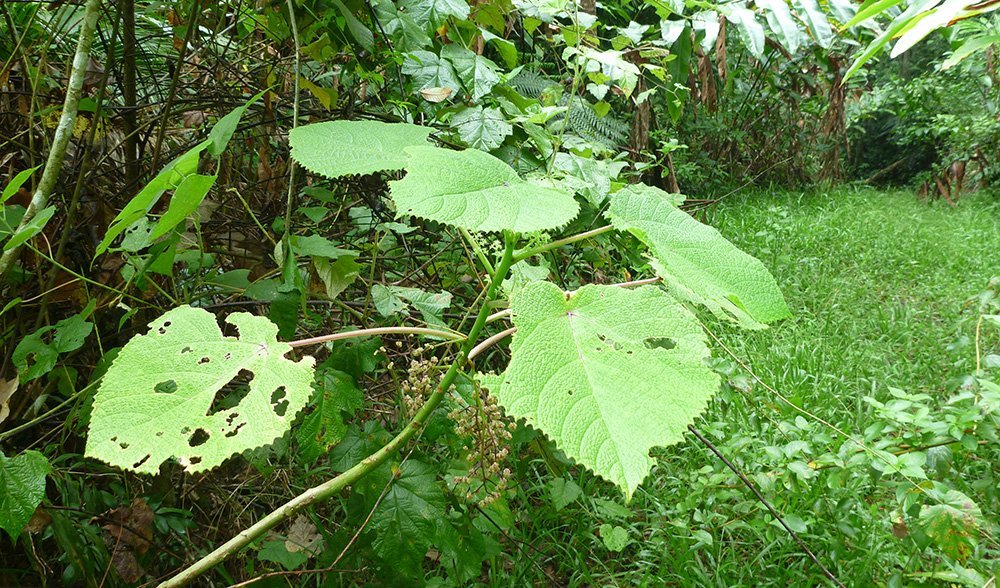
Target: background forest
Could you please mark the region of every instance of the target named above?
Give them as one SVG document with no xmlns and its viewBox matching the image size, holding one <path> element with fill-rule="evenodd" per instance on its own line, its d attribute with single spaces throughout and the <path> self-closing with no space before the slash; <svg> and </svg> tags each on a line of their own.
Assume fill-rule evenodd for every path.
<svg viewBox="0 0 1000 588">
<path fill-rule="evenodd" d="M 607 0 L 81 0 L 74 3 L 6 0 L 0 8 L 0 586 L 341 586 L 994 586 L 1000 563 L 1000 190 L 1000 20 L 997 0 Z M 604 403 L 576 444 L 547 415 L 559 340 L 532 345 L 531 333 L 556 332 L 562 323 L 531 320 L 551 292 L 574 336 L 591 337 L 568 356 L 621 371 L 592 395 Z M 615 457 L 584 455 L 595 422 L 621 443 Z M 264 339 L 232 375 L 205 371 L 239 353 L 235 337 Z M 190 394 L 205 403 L 186 420 L 157 402 Z M 212 349 L 186 367 L 156 344 L 158 333 L 181 351 Z M 643 428 L 650 414 L 663 417 L 663 435 Z M 199 418 L 229 418 L 217 432 Z M 630 336 L 633 322 L 658 331 Z"/>
</svg>

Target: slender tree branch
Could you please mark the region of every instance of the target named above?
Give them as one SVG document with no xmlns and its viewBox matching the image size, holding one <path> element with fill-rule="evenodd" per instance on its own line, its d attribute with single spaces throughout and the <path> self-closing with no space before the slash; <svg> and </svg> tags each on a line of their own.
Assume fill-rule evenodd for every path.
<svg viewBox="0 0 1000 588">
<path fill-rule="evenodd" d="M 420 335 L 443 338 L 454 341 L 464 341 L 466 336 L 455 332 L 419 327 L 379 327 L 375 328 L 362 329 L 320 336 L 288 342 L 291 347 L 300 347 L 356 337 L 396 334 L 411 335 Z"/>
<path fill-rule="evenodd" d="M 514 235 L 506 234 L 504 252 L 474 323 L 464 344 L 437 387 L 411 421 L 386 445 L 348 470 L 332 479 L 303 493 L 264 517 L 174 577 L 161 584 L 160 588 L 168 588 L 186 585 L 239 551 L 277 525 L 289 519 L 305 508 L 315 503 L 328 499 L 360 479 L 386 461 L 397 452 L 415 435 L 422 429 L 449 389 L 466 361 L 475 341 L 485 325 L 489 312 L 489 301 L 495 297 L 502 281 L 506 276 L 514 262 L 513 253 L 516 241 Z"/>
<path fill-rule="evenodd" d="M 76 179 L 76 184 L 69 203 L 65 210 L 66 218 L 72 219 L 76 215 L 82 196 L 83 189 L 87 184 L 85 178 L 90 174 L 95 142 L 97 133 L 104 110 L 105 90 L 115 63 L 115 48 L 121 23 L 123 19 L 123 12 L 119 3 L 117 13 L 110 40 L 107 44 L 105 70 L 102 76 L 96 102 L 96 108 L 94 112 L 94 123 L 89 127 Z M 62 260 L 73 231 L 63 229 L 53 258 Z M 40 328 L 46 318 L 49 298 L 44 296 L 36 320 L 35 329 Z M 53 266 L 50 271 L 44 287 L 47 291 L 52 289 L 58 276 L 58 268 Z"/>
<path fill-rule="evenodd" d="M 67 148 L 75 125 L 90 53 L 99 16 L 101 0 L 87 0 L 84 10 L 79 32 L 78 42 L 60 120 L 54 134 L 53 141 L 44 170 L 37 188 L 14 234 L 24 229 L 40 210 L 46 207 L 63 165 Z M 0 259 L 0 279 L 6 274 L 20 250 L 19 246 L 4 251 Z"/>
</svg>

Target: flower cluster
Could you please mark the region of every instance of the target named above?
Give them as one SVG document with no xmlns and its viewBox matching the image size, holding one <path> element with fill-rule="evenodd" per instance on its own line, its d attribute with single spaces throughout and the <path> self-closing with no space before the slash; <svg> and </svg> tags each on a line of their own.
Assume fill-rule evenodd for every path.
<svg viewBox="0 0 1000 588">
<path fill-rule="evenodd" d="M 464 444 L 468 466 L 468 474 L 454 477 L 454 482 L 457 488 L 465 487 L 465 500 L 478 499 L 478 505 L 484 508 L 499 498 L 506 489 L 511 475 L 511 470 L 504 465 L 509 455 L 508 444 L 516 425 L 502 414 L 495 397 L 488 394 L 478 383 L 474 381 L 474 392 L 470 403 L 461 402 L 449 415 L 455 424 L 455 432 L 466 440 Z"/>
<path fill-rule="evenodd" d="M 426 359 L 423 357 L 433 349 L 431 343 L 409 350 L 409 365 L 407 369 L 407 377 L 401 384 L 403 411 L 403 417 L 407 420 L 412 419 L 423 405 L 427 398 L 432 392 L 437 384 L 437 373 L 440 368 L 441 357 L 433 355 Z M 401 343 L 397 341 L 397 347 L 401 347 Z"/>
</svg>

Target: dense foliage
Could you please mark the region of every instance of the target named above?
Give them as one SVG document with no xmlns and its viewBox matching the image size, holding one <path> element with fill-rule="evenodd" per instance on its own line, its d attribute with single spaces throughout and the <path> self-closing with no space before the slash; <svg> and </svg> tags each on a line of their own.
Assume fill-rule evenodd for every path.
<svg viewBox="0 0 1000 588">
<path fill-rule="evenodd" d="M 997 573 L 1000 326 L 1000 210 L 995 195 L 1000 143 L 997 2 L 757 0 L 745 2 L 487 0 L 87 1 L 80 3 L 0 2 L 0 344 L 0 585 L 336 584 L 519 585 L 988 584 Z M 860 191 L 731 195 L 754 184 L 798 186 L 834 182 L 905 186 L 909 194 Z"/>
</svg>

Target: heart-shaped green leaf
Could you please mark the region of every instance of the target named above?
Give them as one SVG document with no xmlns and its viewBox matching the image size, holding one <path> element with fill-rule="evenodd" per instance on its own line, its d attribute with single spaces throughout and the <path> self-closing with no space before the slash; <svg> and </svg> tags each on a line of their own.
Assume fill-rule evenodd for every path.
<svg viewBox="0 0 1000 588">
<path fill-rule="evenodd" d="M 511 343 L 511 360 L 497 391 L 492 389 L 508 416 L 522 418 L 551 438 L 567 455 L 631 495 L 654 465 L 648 451 L 655 446 L 665 446 L 681 441 L 684 430 L 704 408 L 718 386 L 719 378 L 702 361 L 709 355 L 702 330 L 692 313 L 659 288 L 648 286 L 632 290 L 611 286 L 587 285 L 569 296 L 551 282 L 532 282 L 520 290 L 512 300 L 513 323 L 517 330 Z M 486 378 L 483 385 L 496 387 L 496 379 Z"/>
<path fill-rule="evenodd" d="M 406 166 L 408 173 L 402 180 L 390 183 L 392 198 L 396 205 L 398 215 L 412 215 L 473 231 L 488 232 L 507 230 L 523 233 L 555 229 L 567 223 L 577 215 L 579 207 L 572 195 L 563 191 L 534 184 L 521 179 L 513 168 L 489 154 L 476 150 L 455 151 L 431 147 L 412 147 L 405 149 L 410 159 Z"/>
</svg>

